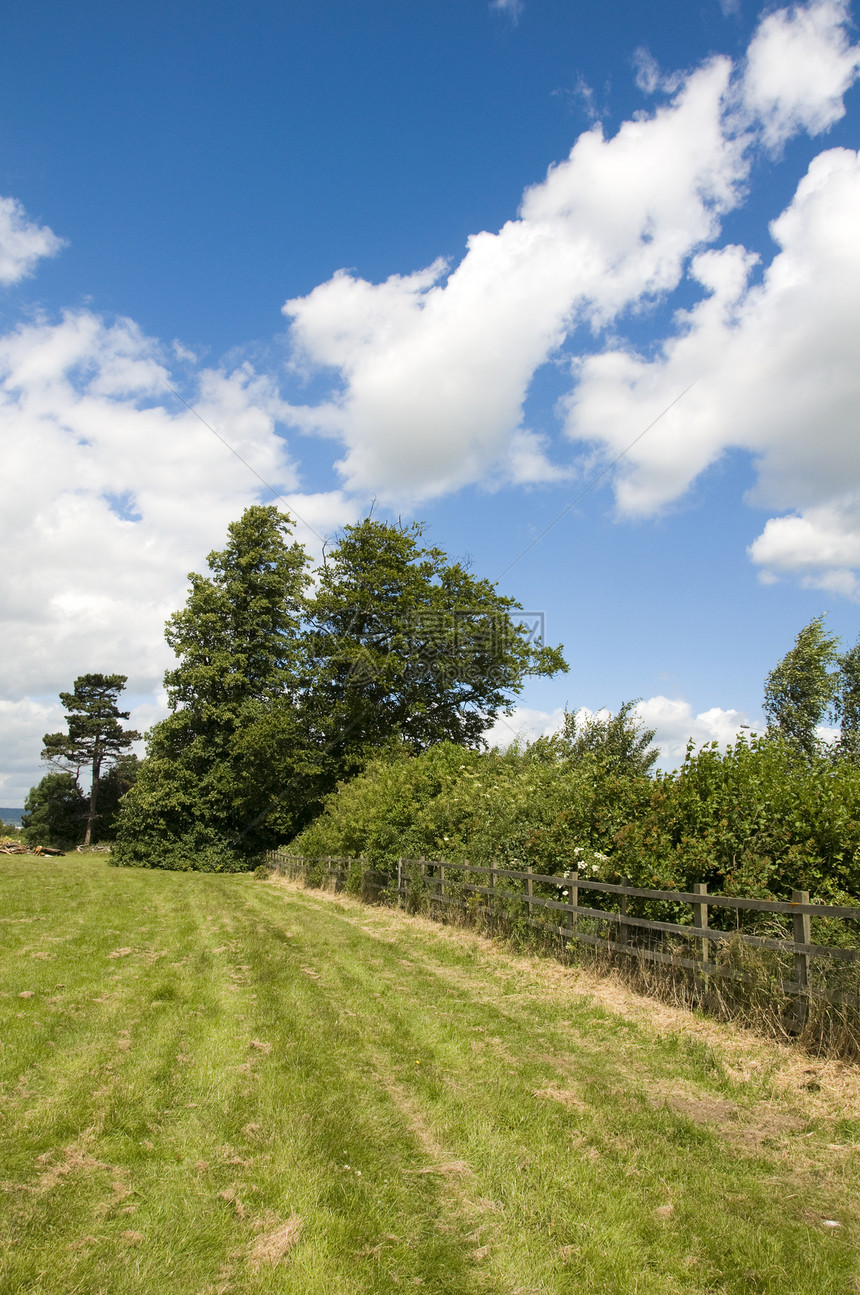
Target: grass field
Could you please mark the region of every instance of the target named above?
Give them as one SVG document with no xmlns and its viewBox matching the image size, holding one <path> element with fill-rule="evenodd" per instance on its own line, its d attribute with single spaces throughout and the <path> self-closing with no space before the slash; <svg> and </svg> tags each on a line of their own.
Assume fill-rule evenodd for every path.
<svg viewBox="0 0 860 1295">
<path fill-rule="evenodd" d="M 419 1289 L 431 1295 L 554 1295 L 567 1292 L 637 1295 L 716 1292 L 821 1295 L 860 1291 L 860 1080 L 857 1072 L 636 997 L 619 985 L 499 948 L 474 934 L 282 883 L 231 877 L 109 869 L 102 858 L 72 857 L 51 862 L 9 858 L 0 866 L 0 1292 L 63 1295 L 259 1292 L 334 1295 Z"/>
</svg>

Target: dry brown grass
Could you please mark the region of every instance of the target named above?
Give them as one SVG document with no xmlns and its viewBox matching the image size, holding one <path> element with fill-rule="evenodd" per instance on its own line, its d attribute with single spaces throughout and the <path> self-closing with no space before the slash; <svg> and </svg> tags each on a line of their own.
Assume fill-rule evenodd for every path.
<svg viewBox="0 0 860 1295">
<path fill-rule="evenodd" d="M 553 1084 L 541 1089 L 533 1089 L 533 1094 L 536 1098 L 552 1100 L 572 1109 L 587 1110 L 588 1106 L 572 1088 L 562 1089 Z"/>
<path fill-rule="evenodd" d="M 86 1149 L 87 1140 L 86 1135 L 76 1143 L 65 1148 L 62 1153 L 62 1158 L 56 1161 L 40 1175 L 38 1186 L 40 1193 L 49 1191 L 69 1175 L 80 1173 L 88 1174 L 98 1171 L 111 1170 L 111 1166 L 94 1158 Z M 55 1158 L 49 1151 L 38 1158 L 41 1163 L 48 1163 Z"/>
<path fill-rule="evenodd" d="M 277 1266 L 297 1243 L 303 1230 L 303 1220 L 297 1214 L 292 1214 L 287 1220 L 276 1227 L 260 1234 L 252 1244 L 249 1256 L 249 1266 L 254 1270 L 266 1265 Z"/>
</svg>

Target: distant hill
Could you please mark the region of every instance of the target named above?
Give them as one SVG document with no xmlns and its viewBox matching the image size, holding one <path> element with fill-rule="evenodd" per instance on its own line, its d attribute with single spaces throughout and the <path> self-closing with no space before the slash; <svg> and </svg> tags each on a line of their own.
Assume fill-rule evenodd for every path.
<svg viewBox="0 0 860 1295">
<path fill-rule="evenodd" d="M 18 808 L 0 807 L 0 822 L 11 825 L 20 826 L 23 812 L 23 808 Z"/>
</svg>

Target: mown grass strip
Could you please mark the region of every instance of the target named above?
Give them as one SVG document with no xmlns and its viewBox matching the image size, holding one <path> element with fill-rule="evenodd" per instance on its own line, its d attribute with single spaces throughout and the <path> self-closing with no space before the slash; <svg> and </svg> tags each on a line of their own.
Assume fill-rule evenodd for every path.
<svg viewBox="0 0 860 1295">
<path fill-rule="evenodd" d="M 571 991 L 570 980 L 549 989 L 541 962 L 494 955 L 485 940 L 323 895 L 241 877 L 110 870 L 102 861 L 78 857 L 48 864 L 11 859 L 0 864 L 0 1131 L 0 1291 L 55 1293 L 220 1292 L 387 1293 L 412 1285 L 437 1293 L 706 1292 L 790 1291 L 804 1295 L 856 1290 L 859 1121 L 819 1101 L 814 1111 L 779 1097 L 764 1063 L 741 1080 L 717 1044 L 665 1033 Z"/>
</svg>

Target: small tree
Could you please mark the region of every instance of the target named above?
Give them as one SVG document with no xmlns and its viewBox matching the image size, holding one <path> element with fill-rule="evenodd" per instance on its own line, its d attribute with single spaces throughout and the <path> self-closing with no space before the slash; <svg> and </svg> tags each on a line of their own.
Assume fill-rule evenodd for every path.
<svg viewBox="0 0 860 1295">
<path fill-rule="evenodd" d="M 771 729 L 779 731 L 797 745 L 808 758 L 817 750 L 816 727 L 833 713 L 837 698 L 838 676 L 831 668 L 837 660 L 838 639 L 824 629 L 824 616 L 815 618 L 798 633 L 794 647 L 767 676 L 763 708 Z"/>
<path fill-rule="evenodd" d="M 129 712 L 119 712 L 117 705 L 118 698 L 127 681 L 126 675 L 87 674 L 76 679 L 73 692 L 60 693 L 60 699 L 67 713 L 68 732 L 45 734 L 42 758 L 61 770 L 72 773 L 76 782 L 85 767 L 91 774 L 91 789 L 83 844 L 88 845 L 92 842 L 97 813 L 99 783 L 102 771 L 115 762 L 141 735 L 136 731 L 123 729 L 119 721 L 129 718 Z"/>
<path fill-rule="evenodd" d="M 860 639 L 853 647 L 838 658 L 839 668 L 838 695 L 836 700 L 835 711 L 841 725 L 841 732 L 839 743 L 840 754 L 855 762 L 860 762 Z"/>
<path fill-rule="evenodd" d="M 22 821 L 22 837 L 29 845 L 48 845 L 61 849 L 73 847 L 80 841 L 88 816 L 88 803 L 73 774 L 66 772 L 54 772 L 46 775 L 27 794 Z"/>
<path fill-rule="evenodd" d="M 645 727 L 635 714 L 636 700 L 623 702 L 617 714 L 599 712 L 590 716 L 577 709 L 565 712 L 564 725 L 560 732 L 538 740 L 529 747 L 527 753 L 531 758 L 559 760 L 575 765 L 589 756 L 597 757 L 607 773 L 637 777 L 648 775 L 659 756 L 659 749 L 651 746 L 657 730 Z"/>
</svg>

